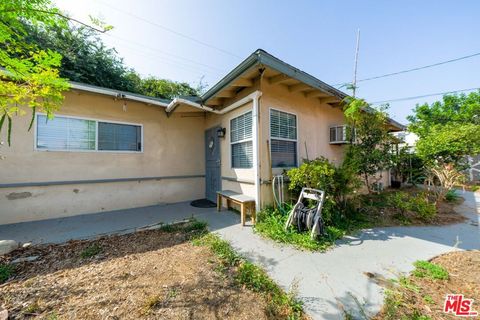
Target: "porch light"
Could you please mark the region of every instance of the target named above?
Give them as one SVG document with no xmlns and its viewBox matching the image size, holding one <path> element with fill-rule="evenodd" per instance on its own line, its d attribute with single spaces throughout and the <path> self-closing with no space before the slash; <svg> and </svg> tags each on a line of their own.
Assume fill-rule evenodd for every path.
<svg viewBox="0 0 480 320">
<path fill-rule="evenodd" d="M 219 128 L 217 131 L 217 137 L 222 138 L 224 138 L 226 134 L 226 128 Z"/>
</svg>

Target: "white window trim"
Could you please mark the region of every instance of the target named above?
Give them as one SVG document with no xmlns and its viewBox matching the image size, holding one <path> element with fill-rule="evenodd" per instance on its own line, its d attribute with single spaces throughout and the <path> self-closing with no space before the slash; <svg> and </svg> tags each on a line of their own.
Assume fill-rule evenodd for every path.
<svg viewBox="0 0 480 320">
<path fill-rule="evenodd" d="M 270 154 L 270 159 L 272 159 L 271 143 L 272 139 L 277 140 L 281 140 L 285 141 L 296 142 L 296 166 L 280 167 L 273 167 L 272 165 L 272 169 L 286 169 L 297 168 L 299 165 L 299 150 L 298 139 L 299 135 L 298 124 L 299 120 L 298 115 L 297 113 L 291 112 L 276 108 L 270 106 L 269 111 L 269 123 L 268 127 L 270 140 L 270 146 L 269 150 Z M 292 139 L 282 138 L 272 137 L 271 132 L 271 112 L 273 111 L 277 111 L 289 114 L 294 115 L 296 120 L 296 135 L 297 139 Z"/>
<path fill-rule="evenodd" d="M 106 120 L 95 118 L 84 117 L 56 114 L 54 115 L 57 117 L 69 118 L 74 119 L 91 121 L 95 121 L 96 132 L 95 141 L 95 150 L 73 149 L 51 149 L 37 148 L 37 133 L 38 119 L 39 115 L 48 116 L 44 113 L 37 112 L 35 116 L 34 133 L 34 151 L 43 152 L 79 152 L 92 153 L 90 152 L 99 153 L 136 153 L 136 154 L 144 152 L 144 131 L 143 124 L 135 123 Z M 139 126 L 141 129 L 141 151 L 117 150 L 98 150 L 98 123 L 100 122 L 115 124 L 122 124 L 126 125 Z"/>
<path fill-rule="evenodd" d="M 228 123 L 229 127 L 228 130 L 229 134 L 228 139 L 230 143 L 230 168 L 233 169 L 242 169 L 249 170 L 253 169 L 254 165 L 253 160 L 252 158 L 252 166 L 247 168 L 238 167 L 234 167 L 233 164 L 233 145 L 250 141 L 252 141 L 252 148 L 253 146 L 253 120 L 254 122 L 253 115 L 253 109 L 250 109 L 246 111 L 229 118 Z M 234 119 L 249 113 L 250 112 L 252 112 L 252 137 L 249 139 L 245 139 L 233 142 L 231 140 L 231 121 Z"/>
</svg>

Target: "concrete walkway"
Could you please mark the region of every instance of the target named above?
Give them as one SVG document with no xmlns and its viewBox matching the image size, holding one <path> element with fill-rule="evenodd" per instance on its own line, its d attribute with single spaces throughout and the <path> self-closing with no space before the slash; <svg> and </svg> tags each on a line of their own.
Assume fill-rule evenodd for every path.
<svg viewBox="0 0 480 320">
<path fill-rule="evenodd" d="M 162 222 L 166 223 L 194 216 L 198 219 L 207 221 L 211 230 L 217 232 L 223 237 L 231 242 L 236 249 L 252 261 L 263 266 L 274 280 L 287 290 L 293 284 L 298 285 L 298 296 L 304 301 L 306 310 L 314 319 L 343 319 L 343 309 L 359 317 L 359 304 L 369 315 L 378 312 L 383 302 L 383 290 L 363 273 L 367 272 L 376 273 L 388 278 L 397 277 L 400 273 L 412 271 L 412 262 L 421 259 L 428 259 L 439 254 L 454 250 L 480 249 L 480 231 L 479 227 L 480 195 L 468 192 L 461 195 L 467 199 L 457 210 L 469 218 L 465 223 L 440 227 L 397 227 L 366 230 L 337 244 L 335 248 L 325 253 L 313 253 L 296 250 L 290 247 L 282 246 L 261 238 L 252 232 L 251 227 L 241 228 L 239 216 L 230 212 L 217 213 L 214 209 L 204 209 L 194 208 L 185 203 L 163 206 L 156 206 L 36 222 L 0 226 L 0 239 L 12 239 L 22 242 L 34 241 L 34 243 L 61 242 L 72 238 L 79 239 L 121 230 L 127 232 L 146 225 Z"/>
</svg>

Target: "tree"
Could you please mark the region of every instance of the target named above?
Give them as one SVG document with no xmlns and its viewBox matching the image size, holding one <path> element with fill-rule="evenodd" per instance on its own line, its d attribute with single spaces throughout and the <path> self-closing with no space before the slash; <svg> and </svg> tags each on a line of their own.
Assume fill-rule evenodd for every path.
<svg viewBox="0 0 480 320">
<path fill-rule="evenodd" d="M 60 75 L 72 81 L 125 91 L 136 92 L 137 84 L 129 75 L 132 71 L 125 66 L 123 60 L 118 57 L 114 49 L 106 47 L 99 36 L 97 31 L 85 26 L 77 26 L 72 24 L 67 28 L 55 25 L 47 28 L 34 26 L 28 24 L 24 27 L 28 31 L 28 35 L 25 39 L 26 42 L 36 45 L 41 49 L 46 50 L 51 50 L 59 53 L 62 57 L 60 69 Z"/>
<path fill-rule="evenodd" d="M 371 192 L 371 186 L 370 179 L 378 173 L 389 168 L 392 164 L 393 155 L 392 151 L 393 137 L 389 132 L 388 127 L 388 116 L 384 107 L 377 109 L 372 107 L 362 99 L 351 98 L 347 103 L 345 109 L 345 115 L 349 129 L 349 139 L 351 142 L 348 147 L 345 159 L 346 165 L 356 168 L 357 172 L 362 176 L 366 187 L 369 193 Z"/>
<path fill-rule="evenodd" d="M 59 68 L 61 61 L 61 55 L 51 50 L 43 50 L 34 45 L 24 41 L 27 33 L 24 27 L 27 24 L 43 27 L 56 25 L 60 27 L 66 27 L 66 22 L 60 17 L 61 13 L 51 5 L 50 0 L 2 0 L 0 6 L 0 131 L 7 121 L 8 131 L 7 137 L 9 146 L 11 142 L 12 118 L 17 114 L 22 115 L 26 112 L 19 106 L 24 105 L 31 108 L 33 116 L 36 110 L 41 110 L 51 117 L 60 106 L 63 99 L 62 92 L 68 88 L 67 80 L 59 76 Z M 34 117 L 32 116 L 31 128 Z"/>
<path fill-rule="evenodd" d="M 51 50 L 59 53 L 63 56 L 60 68 L 60 75 L 70 80 L 88 84 L 161 98 L 170 99 L 184 95 L 199 95 L 203 88 L 200 80 L 199 88 L 192 88 L 188 83 L 172 81 L 151 76 L 143 78 L 131 68 L 127 67 L 114 49 L 106 47 L 96 31 L 88 27 L 71 25 L 67 28 L 52 26 L 46 28 L 27 25 L 28 35 L 25 40 L 45 50 Z"/>
<path fill-rule="evenodd" d="M 418 155 L 425 163 L 427 167 L 427 182 L 439 201 L 443 200 L 450 189 L 459 184 L 463 184 L 464 176 L 461 171 L 468 167 L 467 156 L 480 153 L 480 91 L 468 94 L 454 95 L 445 95 L 442 100 L 430 104 L 417 105 L 414 110 L 414 114 L 408 117 L 410 123 L 409 130 L 417 134 L 419 138 L 416 144 L 416 150 Z"/>
<path fill-rule="evenodd" d="M 416 133 L 419 138 L 416 145 L 416 149 L 418 154 L 426 163 L 431 165 L 435 163 L 448 164 L 453 164 L 459 169 L 464 169 L 466 156 L 480 153 L 480 91 L 468 94 L 454 95 L 445 95 L 442 100 L 430 104 L 417 105 L 414 110 L 414 114 L 407 118 L 410 122 L 409 131 Z"/>
</svg>

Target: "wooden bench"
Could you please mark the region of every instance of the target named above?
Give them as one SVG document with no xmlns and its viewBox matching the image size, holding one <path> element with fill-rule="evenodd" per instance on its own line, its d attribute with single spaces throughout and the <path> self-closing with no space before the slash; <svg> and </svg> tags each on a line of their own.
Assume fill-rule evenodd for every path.
<svg viewBox="0 0 480 320">
<path fill-rule="evenodd" d="M 249 211 L 251 218 L 253 224 L 255 224 L 256 217 L 255 206 L 255 198 L 245 195 L 229 190 L 225 190 L 223 191 L 217 191 L 217 211 L 221 211 L 222 205 L 222 199 L 224 198 L 226 199 L 227 209 L 231 208 L 230 207 L 230 203 L 232 202 L 240 206 L 241 219 L 241 223 L 243 227 L 245 225 L 246 215 L 247 211 Z"/>
</svg>

